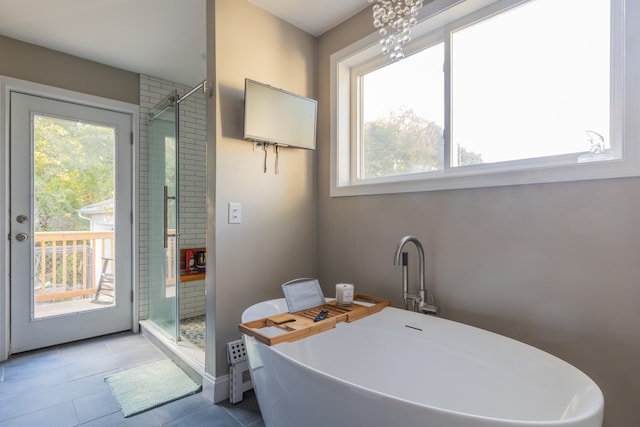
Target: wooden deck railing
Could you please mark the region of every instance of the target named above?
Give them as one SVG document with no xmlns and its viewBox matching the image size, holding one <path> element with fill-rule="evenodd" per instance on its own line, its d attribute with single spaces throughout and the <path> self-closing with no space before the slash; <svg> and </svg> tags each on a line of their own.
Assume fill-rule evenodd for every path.
<svg viewBox="0 0 640 427">
<path fill-rule="evenodd" d="M 107 271 L 112 274 L 115 270 L 113 232 L 79 231 L 67 231 L 63 232 L 36 232 L 34 246 L 34 273 L 35 299 L 36 303 L 66 300 L 78 297 L 89 298 L 95 295 L 97 286 L 104 263 L 108 262 Z M 176 282 L 176 235 L 170 235 L 167 256 L 167 273 L 166 286 L 173 286 Z"/>
<path fill-rule="evenodd" d="M 114 256 L 113 232 L 77 231 L 65 231 L 63 232 L 36 232 L 34 245 L 35 301 L 39 302 L 68 299 L 76 297 L 86 297 L 95 295 L 97 285 L 105 258 L 109 260 L 109 271 L 113 271 L 114 266 L 113 262 Z"/>
</svg>

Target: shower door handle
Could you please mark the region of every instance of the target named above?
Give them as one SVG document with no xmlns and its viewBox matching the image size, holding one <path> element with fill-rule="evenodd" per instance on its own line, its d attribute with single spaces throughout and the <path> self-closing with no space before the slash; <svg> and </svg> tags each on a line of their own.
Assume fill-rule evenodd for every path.
<svg viewBox="0 0 640 427">
<path fill-rule="evenodd" d="M 163 188 L 163 210 L 164 242 L 164 248 L 167 249 L 169 245 L 168 242 L 169 237 L 178 237 L 177 230 L 175 230 L 173 234 L 169 234 L 169 222 L 168 217 L 169 209 L 168 205 L 170 200 L 176 200 L 176 196 L 168 196 L 168 186 L 165 185 Z"/>
<path fill-rule="evenodd" d="M 163 188 L 163 219 L 164 235 L 163 244 L 165 249 L 169 248 L 168 247 L 168 187 L 165 185 Z"/>
<path fill-rule="evenodd" d="M 169 188 L 165 185 L 163 188 L 163 210 L 162 208 L 164 219 L 163 218 L 164 226 L 164 247 L 166 250 L 169 246 L 169 237 L 178 237 L 178 233 L 176 229 L 173 233 L 169 233 L 169 200 L 176 200 L 176 196 L 169 196 Z M 178 225 L 176 223 L 176 228 Z"/>
</svg>

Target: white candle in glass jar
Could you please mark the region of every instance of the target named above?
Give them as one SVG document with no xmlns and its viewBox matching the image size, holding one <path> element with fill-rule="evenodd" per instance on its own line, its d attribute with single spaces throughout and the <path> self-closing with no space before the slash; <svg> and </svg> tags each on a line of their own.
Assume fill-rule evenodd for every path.
<svg viewBox="0 0 640 427">
<path fill-rule="evenodd" d="M 336 285 L 336 304 L 343 306 L 348 306 L 353 303 L 354 293 L 354 284 L 349 284 L 341 283 Z"/>
</svg>

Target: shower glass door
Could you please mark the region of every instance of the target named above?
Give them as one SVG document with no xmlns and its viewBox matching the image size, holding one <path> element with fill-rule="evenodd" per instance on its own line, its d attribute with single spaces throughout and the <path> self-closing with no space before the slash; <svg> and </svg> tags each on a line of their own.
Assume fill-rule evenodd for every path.
<svg viewBox="0 0 640 427">
<path fill-rule="evenodd" d="M 151 110 L 148 117 L 147 180 L 148 272 L 149 318 L 158 326 L 164 330 L 177 342 L 179 334 L 178 308 L 179 304 L 179 277 L 178 210 L 177 192 L 178 188 L 178 138 L 177 93 L 174 91 Z"/>
</svg>

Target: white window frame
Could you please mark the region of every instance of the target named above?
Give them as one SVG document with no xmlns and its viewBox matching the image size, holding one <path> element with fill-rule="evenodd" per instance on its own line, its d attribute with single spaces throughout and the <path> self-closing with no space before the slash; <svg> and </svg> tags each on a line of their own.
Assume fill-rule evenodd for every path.
<svg viewBox="0 0 640 427">
<path fill-rule="evenodd" d="M 331 122 L 330 193 L 331 197 L 425 191 L 600 179 L 640 176 L 640 82 L 632 76 L 640 76 L 640 52 L 626 51 L 625 46 L 640 45 L 640 27 L 634 24 L 640 17 L 640 2 L 629 0 L 611 0 L 612 55 L 611 60 L 611 125 L 612 147 L 623 153 L 621 159 L 584 163 L 575 163 L 575 156 L 558 156 L 533 160 L 529 159 L 461 167 L 449 167 L 449 123 L 445 122 L 445 171 L 358 180 L 358 100 L 360 96 L 358 89 L 358 76 L 387 64 L 390 60 L 380 53 L 377 31 L 330 56 Z M 444 34 L 528 1 L 524 0 L 435 0 L 423 7 L 423 19 L 412 31 L 414 41 L 404 49 L 407 55 L 446 39 Z M 449 75 L 445 72 L 445 109 L 449 109 Z M 445 45 L 445 64 L 449 64 L 448 49 Z"/>
</svg>

